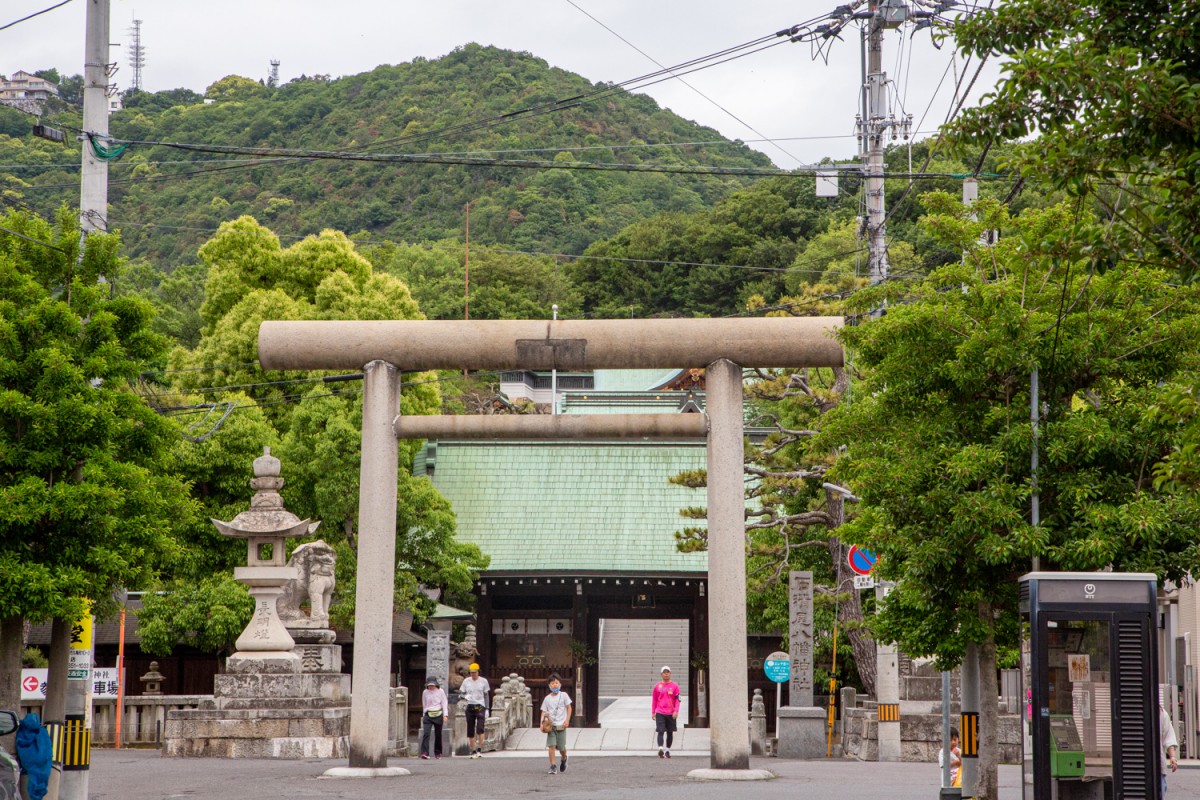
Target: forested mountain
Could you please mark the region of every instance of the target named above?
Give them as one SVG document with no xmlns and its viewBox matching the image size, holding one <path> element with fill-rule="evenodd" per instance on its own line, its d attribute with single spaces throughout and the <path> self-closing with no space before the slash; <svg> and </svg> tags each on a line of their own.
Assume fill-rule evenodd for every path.
<svg viewBox="0 0 1200 800">
<path fill-rule="evenodd" d="M 462 318 L 467 312 L 466 275 L 470 274 L 469 314 L 474 318 L 549 318 L 554 303 L 562 316 L 722 315 L 846 290 L 866 271 L 861 185 L 855 173 L 843 173 L 837 198 L 817 198 L 811 174 L 745 175 L 570 169 L 584 164 L 737 170 L 771 168 L 767 157 L 660 108 L 652 100 L 551 67 L 531 55 L 469 44 L 437 60 L 419 60 L 344 78 L 302 77 L 277 88 L 234 75 L 213 82 L 203 96 L 185 89 L 124 95 L 125 108 L 110 119 L 116 149 L 126 144 L 110 171 L 110 229 L 120 230 L 131 265 L 119 287 L 150 298 L 158 308 L 157 329 L 190 348 L 200 339 L 200 305 L 210 266 L 197 253 L 222 224 L 249 215 L 287 243 L 330 229 L 346 233 L 376 269 L 404 281 L 428 318 Z M 904 274 L 953 259 L 914 224 L 922 210 L 918 194 L 937 187 L 957 194 L 964 174 L 983 172 L 982 195 L 1006 195 L 1013 183 L 1000 173 L 1008 148 L 948 156 L 925 141 L 890 148 L 887 200 L 892 272 Z M 78 198 L 78 150 L 31 137 L 29 116 L 0 105 L 0 202 L 47 213 Z M 331 153 L 420 155 L 434 163 L 303 158 L 251 158 L 245 148 Z M 78 126 L 78 108 L 65 102 L 49 109 L 51 123 Z M 446 157 L 515 160 L 527 166 L 445 163 Z M 914 169 L 929 175 L 915 182 L 901 175 Z M 471 251 L 464 246 L 469 203 Z"/>
<path fill-rule="evenodd" d="M 226 146 L 417 154 L 471 153 L 488 158 L 602 163 L 770 167 L 768 158 L 659 107 L 651 98 L 593 84 L 531 55 L 471 44 L 435 60 L 420 59 L 343 78 L 304 77 L 274 88 L 234 75 L 215 81 L 202 96 L 186 90 L 125 95 L 126 108 L 111 117 L 111 132 L 116 139 Z M 469 203 L 472 240 L 525 250 L 576 253 L 631 223 L 665 210 L 690 211 L 704 207 L 745 183 L 738 177 L 426 164 L 291 159 L 247 166 L 244 155 L 186 151 L 163 146 L 131 144 L 110 169 L 110 227 L 121 230 L 129 257 L 145 258 L 164 271 L 197 260 L 196 251 L 220 223 L 249 213 L 285 237 L 312 234 L 328 227 L 381 240 L 415 242 L 463 236 L 465 205 Z M 0 193 L 16 195 L 44 214 L 62 202 L 77 203 L 78 151 L 29 136 L 31 117 L 0 107 Z M 79 126 L 78 109 L 66 108 L 50 121 Z M 16 169 L 9 165 L 64 164 L 64 169 Z M 640 147 L 686 142 L 718 142 L 704 145 Z"/>
</svg>

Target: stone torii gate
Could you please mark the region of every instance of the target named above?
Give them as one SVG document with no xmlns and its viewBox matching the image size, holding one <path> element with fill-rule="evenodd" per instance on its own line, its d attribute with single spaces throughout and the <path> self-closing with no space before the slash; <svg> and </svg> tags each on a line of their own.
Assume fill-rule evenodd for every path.
<svg viewBox="0 0 1200 800">
<path fill-rule="evenodd" d="M 396 530 L 398 439 L 453 434 L 489 438 L 552 438 L 707 437 L 708 461 L 709 631 L 711 770 L 694 770 L 694 777 L 748 777 L 750 749 L 747 727 L 747 653 L 746 640 L 742 366 L 790 368 L 842 367 L 844 351 L 832 333 L 844 323 L 841 317 L 802 318 L 513 321 L 265 321 L 259 329 L 259 361 L 264 370 L 364 370 L 358 561 L 349 764 L 352 769 L 378 770 L 387 767 L 388 700 Z M 428 417 L 399 418 L 400 372 L 437 369 L 582 371 L 609 368 L 677 368 L 706 366 L 706 416 L 680 414 L 458 418 Z"/>
</svg>

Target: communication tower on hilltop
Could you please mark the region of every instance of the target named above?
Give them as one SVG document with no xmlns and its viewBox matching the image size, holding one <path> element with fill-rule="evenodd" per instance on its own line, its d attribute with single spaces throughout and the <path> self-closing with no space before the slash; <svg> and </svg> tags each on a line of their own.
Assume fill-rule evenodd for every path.
<svg viewBox="0 0 1200 800">
<path fill-rule="evenodd" d="M 277 87 L 279 84 L 279 72 L 280 60 L 276 59 L 273 59 L 269 61 L 271 67 L 267 83 L 268 87 Z"/>
<path fill-rule="evenodd" d="M 131 89 L 142 90 L 142 73 L 145 62 L 145 49 L 142 43 L 140 29 L 143 21 L 139 19 L 132 19 L 132 26 L 129 30 L 132 40 L 129 52 L 129 62 L 132 69 L 132 78 Z"/>
</svg>

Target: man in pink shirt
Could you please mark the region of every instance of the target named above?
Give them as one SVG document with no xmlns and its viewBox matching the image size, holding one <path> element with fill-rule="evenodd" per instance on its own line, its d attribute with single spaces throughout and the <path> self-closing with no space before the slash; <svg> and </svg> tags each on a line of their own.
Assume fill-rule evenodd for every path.
<svg viewBox="0 0 1200 800">
<path fill-rule="evenodd" d="M 656 723 L 658 754 L 660 758 L 671 758 L 670 749 L 673 743 L 680 703 L 681 690 L 678 684 L 671 680 L 671 671 L 668 665 L 661 669 L 661 681 L 655 685 L 652 694 L 652 716 Z"/>
</svg>

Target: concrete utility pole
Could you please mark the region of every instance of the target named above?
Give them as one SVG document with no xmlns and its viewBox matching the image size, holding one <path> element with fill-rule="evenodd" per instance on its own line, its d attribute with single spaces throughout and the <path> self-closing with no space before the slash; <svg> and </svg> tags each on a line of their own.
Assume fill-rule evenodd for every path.
<svg viewBox="0 0 1200 800">
<path fill-rule="evenodd" d="M 979 780 L 979 715 L 981 698 L 980 693 L 979 656 L 978 645 L 968 644 L 965 649 L 964 657 L 961 667 L 961 717 L 960 724 L 961 778 L 962 798 L 971 798 L 976 796 L 976 790 Z M 990 701 L 995 702 L 994 696 Z"/>
<path fill-rule="evenodd" d="M 877 759 L 881 762 L 902 761 L 902 749 L 900 713 L 899 653 L 895 643 L 876 642 L 877 667 L 876 684 L 878 748 Z M 877 604 L 881 604 L 894 584 L 881 581 L 875 587 Z"/>
<path fill-rule="evenodd" d="M 107 142 L 109 129 L 108 90 L 108 77 L 110 32 L 109 23 L 110 0 L 87 0 L 86 17 L 86 35 L 83 98 L 83 121 L 80 220 L 83 233 L 106 232 L 107 226 L 108 163 L 94 153 L 93 140 L 102 146 Z"/>
<path fill-rule="evenodd" d="M 865 223 L 868 251 L 869 281 L 874 284 L 887 280 L 889 269 L 886 229 L 884 149 L 889 130 L 893 140 L 902 137 L 907 141 L 911 135 L 912 119 L 910 114 L 899 120 L 889 112 L 887 102 L 887 76 L 883 69 L 883 35 L 885 30 L 899 28 L 912 16 L 930 16 L 928 12 L 913 12 L 903 0 L 870 0 L 867 25 L 863 33 L 863 78 L 861 110 L 856 123 L 865 180 L 866 219 Z"/>
<path fill-rule="evenodd" d="M 56 750 L 55 767 L 47 795 L 48 800 L 87 800 L 89 789 L 92 664 L 93 650 L 89 615 L 85 647 L 76 635 L 82 624 L 56 620 L 52 628 L 50 693 L 46 706 L 47 727 L 61 740 Z M 93 151 L 92 136 L 101 145 L 108 139 L 108 64 L 110 37 L 110 0 L 87 0 L 83 97 L 84 103 L 80 203 L 81 253 L 87 233 L 106 231 L 108 165 Z M 60 651 L 65 647 L 69 652 L 69 658 Z"/>
<path fill-rule="evenodd" d="M 872 13 L 865 32 L 866 46 L 866 116 L 860 136 L 862 142 L 866 181 L 866 199 L 869 279 L 871 284 L 882 282 L 888 275 L 888 265 L 884 187 L 884 133 L 888 125 L 886 118 L 886 76 L 882 67 L 883 32 L 884 27 L 879 0 L 872 0 L 869 6 Z"/>
</svg>

